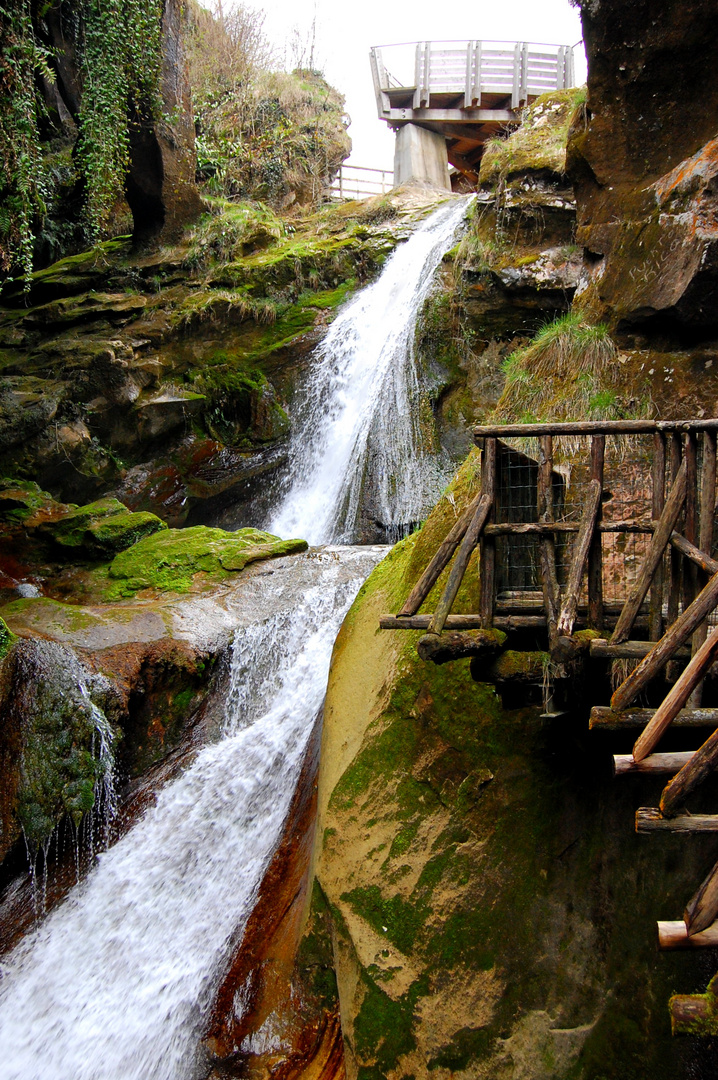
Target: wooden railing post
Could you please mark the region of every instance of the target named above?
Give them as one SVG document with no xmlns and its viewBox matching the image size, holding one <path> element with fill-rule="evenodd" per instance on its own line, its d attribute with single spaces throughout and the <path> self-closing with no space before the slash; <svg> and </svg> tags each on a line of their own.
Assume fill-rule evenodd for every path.
<svg viewBox="0 0 718 1080">
<path fill-rule="evenodd" d="M 603 577 L 602 554 L 602 533 L 596 528 L 593 534 L 588 563 L 588 621 L 591 628 L 598 630 L 603 629 Z M 593 435 L 591 439 L 591 454 L 590 477 L 591 481 L 597 480 L 603 491 L 603 485 L 605 454 L 605 435 Z M 600 525 L 602 514 L 602 506 L 599 502 L 596 525 Z"/>
<path fill-rule="evenodd" d="M 691 431 L 685 435 L 684 450 L 684 459 L 686 463 L 686 493 L 684 526 L 682 535 L 692 544 L 697 544 L 698 538 L 697 465 L 697 442 L 695 432 Z M 683 568 L 683 609 L 687 608 L 696 596 L 698 582 L 697 570 L 694 564 L 684 561 Z"/>
<path fill-rule="evenodd" d="M 681 554 L 672 548 L 669 560 L 669 587 L 667 611 L 667 625 L 672 624 L 678 616 L 681 590 L 681 569 L 682 563 Z M 670 434 L 669 455 L 669 467 L 671 486 L 675 483 L 681 464 L 681 445 L 680 436 L 674 432 Z"/>
<path fill-rule="evenodd" d="M 665 436 L 657 431 L 653 436 L 652 493 L 652 518 L 655 523 L 660 519 L 665 503 L 665 475 L 666 453 Z M 664 561 L 662 558 L 655 572 L 650 595 L 649 622 L 649 640 L 657 641 L 661 638 L 663 631 L 663 620 L 662 616 L 664 585 Z"/>
<path fill-rule="evenodd" d="M 540 561 L 543 597 L 548 627 L 550 649 L 553 650 L 558 643 L 559 591 L 556 571 L 555 550 L 555 539 L 553 534 L 542 534 L 540 541 Z M 553 444 L 551 435 L 544 435 L 540 437 L 538 467 L 538 521 L 545 524 L 553 523 Z"/>
<path fill-rule="evenodd" d="M 479 566 L 480 582 L 480 606 L 479 611 L 482 628 L 491 628 L 493 624 L 495 593 L 495 571 L 496 559 L 494 538 L 483 535 L 480 542 L 480 562 Z M 498 444 L 496 438 L 486 438 L 484 446 L 482 465 L 482 493 L 490 496 L 492 500 L 492 509 L 487 521 L 491 521 L 495 515 L 498 461 Z"/>
</svg>

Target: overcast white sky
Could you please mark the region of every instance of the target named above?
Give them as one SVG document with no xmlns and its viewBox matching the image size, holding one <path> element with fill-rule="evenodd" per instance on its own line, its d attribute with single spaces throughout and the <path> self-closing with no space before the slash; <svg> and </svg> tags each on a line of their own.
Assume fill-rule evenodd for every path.
<svg viewBox="0 0 718 1080">
<path fill-rule="evenodd" d="M 316 35 L 315 64 L 346 97 L 346 109 L 352 121 L 349 132 L 354 142 L 350 163 L 371 167 L 392 169 L 394 134 L 377 116 L 368 56 L 371 46 L 401 42 L 480 39 L 488 40 L 540 42 L 573 45 L 583 36 L 578 11 L 565 0 L 480 0 L 471 4 L 416 0 L 410 4 L 402 0 L 266 0 L 262 7 L 266 15 L 265 29 L 269 38 L 287 58 L 287 66 L 292 66 L 291 40 L 297 35 L 307 42 L 316 10 Z M 578 83 L 585 80 L 585 61 L 580 47 L 576 52 L 576 74 Z M 247 0 L 247 7 L 260 6 Z"/>
</svg>

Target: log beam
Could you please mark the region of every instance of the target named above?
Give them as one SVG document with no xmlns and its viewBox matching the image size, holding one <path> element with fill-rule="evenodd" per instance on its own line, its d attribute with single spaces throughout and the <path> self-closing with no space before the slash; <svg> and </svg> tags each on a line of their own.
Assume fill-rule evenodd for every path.
<svg viewBox="0 0 718 1080">
<path fill-rule="evenodd" d="M 452 606 L 457 595 L 472 553 L 478 542 L 481 532 L 490 512 L 493 500 L 491 495 L 484 493 L 479 500 L 475 513 L 460 544 L 442 596 L 437 605 L 428 629 L 429 634 L 441 634 Z"/>
<path fill-rule="evenodd" d="M 458 519 L 440 546 L 419 580 L 414 587 L 407 598 L 398 615 L 402 617 L 415 614 L 428 595 L 456 550 L 464 536 L 476 512 L 481 496 L 480 492 Z"/>
<path fill-rule="evenodd" d="M 711 870 L 687 905 L 684 914 L 684 922 L 688 936 L 692 937 L 705 930 L 713 924 L 718 914 L 718 862 Z"/>
<path fill-rule="evenodd" d="M 685 923 L 682 919 L 673 921 L 659 921 L 657 925 L 658 929 L 658 942 L 660 950 L 668 950 L 690 948 L 713 947 L 718 946 L 718 927 L 715 923 L 702 932 L 691 936 L 688 935 Z"/>
<path fill-rule="evenodd" d="M 615 776 L 640 773 L 661 774 L 676 773 L 681 770 L 693 755 L 693 751 L 687 752 L 659 753 L 652 754 L 641 760 L 637 760 L 630 754 L 614 755 L 613 759 Z"/>
<path fill-rule="evenodd" d="M 718 815 L 694 815 L 686 814 L 667 819 L 662 816 L 658 807 L 645 807 L 637 809 L 635 817 L 635 832 L 641 834 L 659 832 L 682 833 L 718 833 Z"/>
<path fill-rule="evenodd" d="M 700 747 L 681 770 L 664 789 L 659 806 L 661 811 L 665 817 L 674 816 L 690 794 L 714 771 L 718 762 L 718 729 Z"/>
<path fill-rule="evenodd" d="M 594 531 L 601 503 L 602 488 L 600 480 L 594 478 L 590 483 L 580 527 L 575 546 L 566 591 L 566 595 L 558 621 L 558 634 L 571 635 L 577 614 L 581 583 L 594 536 Z M 596 620 L 601 621 L 598 617 L 596 612 Z"/>
<path fill-rule="evenodd" d="M 417 644 L 417 651 L 420 659 L 440 665 L 452 661 L 469 657 L 491 658 L 501 650 L 506 640 L 506 634 L 498 630 L 491 630 L 480 630 L 475 633 L 452 631 L 440 635 L 428 634 L 422 637 Z"/>
<path fill-rule="evenodd" d="M 608 707 L 597 706 L 591 709 L 589 724 L 589 729 L 623 730 L 629 728 L 644 728 L 654 715 L 656 709 L 644 708 L 637 708 L 617 713 Z M 718 724 L 718 709 L 685 709 L 680 711 L 673 721 L 673 725 L 679 727 L 704 727 Z"/>
</svg>

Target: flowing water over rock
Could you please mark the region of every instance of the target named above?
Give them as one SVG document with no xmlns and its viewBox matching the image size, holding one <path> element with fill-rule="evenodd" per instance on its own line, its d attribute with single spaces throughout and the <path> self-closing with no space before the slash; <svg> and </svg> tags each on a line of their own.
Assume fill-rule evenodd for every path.
<svg viewBox="0 0 718 1080">
<path fill-rule="evenodd" d="M 319 348 L 315 365 L 297 403 L 291 449 L 291 483 L 269 527 L 276 535 L 305 537 L 311 543 L 356 542 L 362 503 L 370 504 L 370 515 L 388 540 L 396 540 L 405 528 L 425 517 L 454 470 L 447 456 L 431 444 L 421 428 L 420 382 L 415 361 L 414 340 L 417 318 L 432 287 L 433 275 L 466 214 L 468 200 L 461 198 L 437 209 L 392 256 L 378 280 L 361 291 L 336 317 Z"/>
<path fill-rule="evenodd" d="M 233 648 L 232 688 L 228 697 L 224 739 L 202 751 L 184 775 L 162 791 L 156 804 L 123 839 L 101 857 L 97 868 L 0 967 L 0 1078 L 13 1080 L 177 1080 L 203 1074 L 197 1047 L 216 980 L 221 975 L 228 947 L 245 925 L 282 828 L 312 726 L 323 700 L 333 642 L 344 615 L 358 589 L 385 548 L 334 548 L 297 557 L 298 572 L 306 577 L 308 564 L 316 571 L 298 603 L 294 589 L 287 589 L 285 605 L 273 601 L 269 619 L 239 629 Z M 266 590 L 286 588 L 286 578 L 280 574 L 276 586 L 268 576 Z"/>
</svg>

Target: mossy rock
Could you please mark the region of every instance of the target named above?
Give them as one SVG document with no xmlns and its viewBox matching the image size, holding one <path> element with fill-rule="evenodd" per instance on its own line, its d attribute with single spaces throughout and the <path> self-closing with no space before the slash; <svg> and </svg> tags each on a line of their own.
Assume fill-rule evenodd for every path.
<svg viewBox="0 0 718 1080">
<path fill-rule="evenodd" d="M 25 521 L 38 511 L 57 505 L 50 494 L 42 490 L 37 483 L 31 481 L 17 480 L 9 478 L 0 478 L 0 521 L 21 523 Z"/>
<path fill-rule="evenodd" d="M 195 574 L 202 573 L 219 577 L 241 570 L 251 562 L 300 552 L 307 549 L 307 542 L 300 539 L 283 540 L 269 533 L 249 528 L 232 532 L 204 526 L 196 526 L 191 528 L 166 530 L 145 538 L 115 557 L 109 568 L 109 574 L 117 583 L 110 587 L 109 598 L 132 595 L 139 590 L 148 588 L 186 592 L 190 589 Z"/>
<path fill-rule="evenodd" d="M 6 656 L 13 644 L 17 639 L 2 618 L 0 618 L 0 661 Z"/>
<path fill-rule="evenodd" d="M 159 531 L 166 530 L 167 526 L 160 518 L 149 512 L 131 512 L 118 499 L 107 497 L 81 507 L 74 507 L 57 520 L 40 525 L 39 531 L 64 548 L 81 549 L 83 554 L 102 555 L 114 554 L 132 546 L 140 540 Z"/>
</svg>

